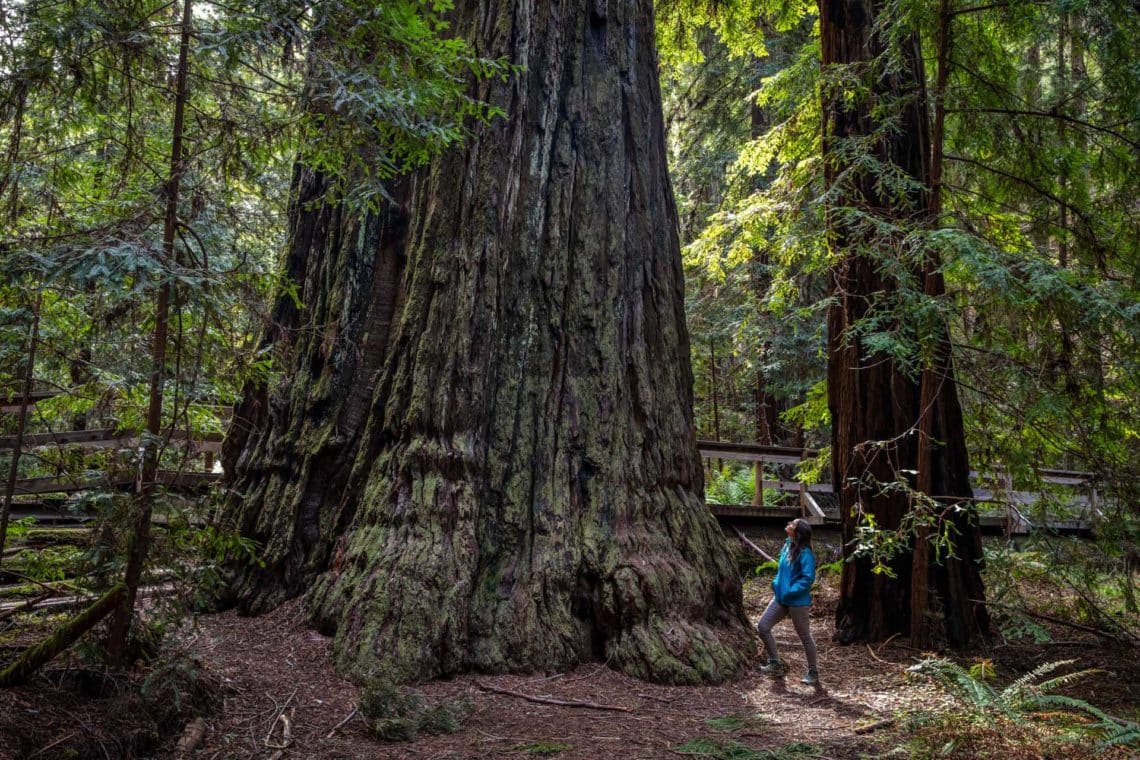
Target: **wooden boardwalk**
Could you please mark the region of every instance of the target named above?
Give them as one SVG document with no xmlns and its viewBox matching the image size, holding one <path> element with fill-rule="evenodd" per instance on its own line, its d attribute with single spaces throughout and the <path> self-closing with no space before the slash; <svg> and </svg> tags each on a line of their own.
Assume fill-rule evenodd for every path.
<svg viewBox="0 0 1140 760">
<path fill-rule="evenodd" d="M 1092 531 L 1100 514 L 1097 492 L 1092 486 L 1094 478 L 1091 473 L 1066 470 L 1040 469 L 1038 475 L 1044 485 L 1079 489 L 1085 492 L 1072 500 L 1081 513 L 1077 517 L 1054 515 L 1040 525 L 1025 515 L 1029 508 L 1043 497 L 1040 492 L 1014 490 L 1012 481 L 1005 479 L 1001 484 L 981 483 L 978 472 L 971 472 L 974 495 L 973 501 L 978 507 L 980 524 L 984 532 L 1023 535 L 1040 528 L 1066 533 L 1087 533 Z M 723 522 L 779 523 L 795 517 L 803 517 L 814 525 L 838 524 L 840 519 L 836 498 L 831 483 L 805 485 L 797 481 L 765 480 L 756 483 L 756 503 L 745 505 L 708 504 L 710 510 Z M 791 465 L 818 456 L 818 450 L 806 448 L 791 448 L 741 443 L 698 440 L 698 449 L 703 459 L 726 459 L 753 463 L 759 473 L 765 464 Z M 763 505 L 763 492 L 774 490 L 791 497 L 792 505 L 773 507 Z"/>
<path fill-rule="evenodd" d="M 819 456 L 819 450 L 722 441 L 698 440 L 698 450 L 705 460 L 728 460 L 751 463 L 758 479 L 752 505 L 708 503 L 709 509 L 723 522 L 782 523 L 794 517 L 803 517 L 815 526 L 839 522 L 837 502 L 831 483 L 806 484 L 793 480 L 763 480 L 764 465 L 796 465 Z M 1078 490 L 1083 493 L 1070 499 L 1080 514 L 1051 517 L 1045 526 L 1036 525 L 1025 513 L 1042 498 L 1042 493 L 1015 490 L 1009 478 L 996 482 L 982 482 L 977 473 L 970 473 L 974 482 L 974 501 L 978 506 L 983 529 L 1019 535 L 1040 527 L 1069 532 L 1089 531 L 1100 514 L 1098 495 L 1092 484 L 1092 473 L 1043 469 L 1037 474 L 1044 485 Z M 223 475 L 213 471 L 214 456 L 221 450 L 222 434 L 192 434 L 183 430 L 167 430 L 162 438 L 172 447 L 202 458 L 204 470 L 160 471 L 157 477 L 160 486 L 180 490 L 200 490 L 218 482 Z M 22 452 L 51 447 L 136 450 L 143 440 L 138 433 L 107 428 L 24 434 Z M 16 480 L 15 496 L 27 497 L 56 495 L 61 498 L 79 492 L 100 489 L 127 489 L 135 485 L 135 473 L 128 469 L 115 474 L 96 477 L 39 477 Z M 0 395 L 0 413 L 17 413 L 21 407 L 19 394 Z M 29 399 L 31 405 L 60 395 L 60 391 L 35 391 Z M 15 448 L 15 436 L 0 436 L 0 451 Z M 765 493 L 779 493 L 777 506 L 765 506 Z"/>
</svg>

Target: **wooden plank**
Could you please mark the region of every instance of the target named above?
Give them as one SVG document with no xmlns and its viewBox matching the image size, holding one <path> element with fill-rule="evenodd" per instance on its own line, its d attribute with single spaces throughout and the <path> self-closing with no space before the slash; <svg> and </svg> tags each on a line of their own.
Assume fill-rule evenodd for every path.
<svg viewBox="0 0 1140 760">
<path fill-rule="evenodd" d="M 221 473 L 207 472 L 193 472 L 159 471 L 156 475 L 156 481 L 161 485 L 173 488 L 185 488 L 194 489 L 206 487 L 215 483 L 221 479 Z"/>
<path fill-rule="evenodd" d="M 716 517 L 723 518 L 769 519 L 773 520 L 784 521 L 800 516 L 801 510 L 799 506 L 779 507 L 760 507 L 749 505 L 730 505 L 710 503 L 707 506 Z"/>
<path fill-rule="evenodd" d="M 698 440 L 698 449 L 702 457 L 709 458 L 731 459 L 741 461 L 762 461 L 783 464 L 797 464 L 806 458 L 812 458 L 818 455 L 818 451 L 813 449 L 770 446 L 756 444 Z"/>
<path fill-rule="evenodd" d="M 15 494 L 20 495 L 59 493 L 72 493 L 82 491 L 132 486 L 135 481 L 134 475 L 130 473 L 122 473 L 113 478 L 102 477 L 94 480 L 82 480 L 54 477 L 29 478 L 16 481 Z M 210 472 L 192 472 L 158 471 L 156 481 L 161 485 L 173 488 L 196 489 L 206 487 L 220 480 L 222 474 Z"/>
<path fill-rule="evenodd" d="M 113 479 L 103 477 L 92 480 L 80 480 L 58 477 L 49 477 L 27 478 L 16 481 L 15 495 L 58 493 L 71 493 L 81 491 L 122 486 L 134 482 L 131 475 L 121 475 Z"/>
<path fill-rule="evenodd" d="M 765 480 L 762 487 L 766 490 L 776 490 L 789 493 L 799 493 L 805 486 L 798 481 L 778 480 Z M 812 493 L 820 493 L 829 494 L 833 493 L 831 483 L 818 483 L 809 485 L 805 489 Z"/>
<path fill-rule="evenodd" d="M 1096 475 L 1090 472 L 1054 469 L 1043 468 L 1036 470 L 1043 483 L 1058 485 L 1088 486 L 1096 479 Z M 979 472 L 971 470 L 970 477 L 973 482 L 980 482 Z M 991 477 L 987 482 L 993 482 Z"/>
<path fill-rule="evenodd" d="M 0 391 L 0 412 L 5 413 L 20 413 L 23 391 Z M 59 390 L 43 390 L 39 391 L 33 391 L 29 396 L 29 404 L 34 406 L 37 402 L 49 399 L 61 394 Z"/>
<path fill-rule="evenodd" d="M 131 449 L 139 447 L 141 438 L 132 433 L 120 433 L 113 429 L 95 429 L 83 431 L 66 431 L 51 433 L 27 434 L 24 437 L 25 450 L 37 447 L 53 445 L 70 445 L 82 448 L 114 448 Z M 175 431 L 169 434 L 169 441 L 178 442 L 191 441 L 196 452 L 220 452 L 224 435 L 217 433 L 204 433 L 191 436 L 187 431 Z M 1 436 L 0 441 L 0 449 L 12 449 L 15 445 L 15 436 Z"/>
<path fill-rule="evenodd" d="M 30 448 L 39 446 L 113 442 L 119 439 L 117 431 L 113 429 L 91 429 L 93 430 L 53 432 L 30 434 L 25 434 L 23 443 L 25 447 Z M 12 449 L 15 445 L 15 436 L 1 436 L 0 441 L 0 449 Z"/>
<path fill-rule="evenodd" d="M 811 495 L 809 491 L 806 489 L 801 493 L 803 505 L 807 512 L 807 519 L 810 525 L 820 525 L 827 521 L 827 515 Z"/>
</svg>

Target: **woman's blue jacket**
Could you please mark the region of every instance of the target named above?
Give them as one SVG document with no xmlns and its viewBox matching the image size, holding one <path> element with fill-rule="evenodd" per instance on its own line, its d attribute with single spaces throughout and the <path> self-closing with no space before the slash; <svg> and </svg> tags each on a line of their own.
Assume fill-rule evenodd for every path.
<svg viewBox="0 0 1140 760">
<path fill-rule="evenodd" d="M 787 538 L 779 556 L 777 572 L 772 584 L 776 603 L 788 606 L 807 606 L 811 604 L 810 591 L 815 579 L 815 557 L 810 547 L 804 547 L 799 553 L 794 563 L 791 558 L 791 539 Z"/>
</svg>

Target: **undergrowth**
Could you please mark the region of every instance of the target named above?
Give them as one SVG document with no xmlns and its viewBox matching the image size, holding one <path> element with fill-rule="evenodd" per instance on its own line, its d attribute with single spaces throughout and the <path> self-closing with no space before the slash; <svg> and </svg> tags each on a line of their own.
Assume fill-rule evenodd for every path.
<svg viewBox="0 0 1140 760">
<path fill-rule="evenodd" d="M 904 728 L 910 736 L 904 750 L 912 757 L 996 758 L 1047 757 L 1088 758 L 1132 756 L 1131 750 L 1140 749 L 1140 725 L 1114 718 L 1088 702 L 1055 692 L 1080 680 L 1099 675 L 1102 671 L 1091 669 L 1069 672 L 1047 678 L 1050 674 L 1076 661 L 1068 660 L 1046 663 L 1002 687 L 989 683 L 994 671 L 985 666 L 968 669 L 943 658 L 927 658 L 908 670 L 910 677 L 930 679 L 955 701 L 954 709 L 918 712 L 906 717 Z"/>
<path fill-rule="evenodd" d="M 735 741 L 723 741 L 701 737 L 676 746 L 672 749 L 678 754 L 722 760 L 798 760 L 802 758 L 814 758 L 823 757 L 822 748 L 811 744 L 796 742 L 772 749 L 756 749 Z"/>
</svg>

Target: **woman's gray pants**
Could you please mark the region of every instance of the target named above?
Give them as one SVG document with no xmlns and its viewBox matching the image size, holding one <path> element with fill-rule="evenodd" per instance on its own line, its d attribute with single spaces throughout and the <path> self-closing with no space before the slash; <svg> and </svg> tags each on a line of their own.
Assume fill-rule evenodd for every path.
<svg viewBox="0 0 1140 760">
<path fill-rule="evenodd" d="M 766 608 L 758 623 L 758 632 L 764 643 L 770 661 L 779 659 L 776 643 L 771 633 L 771 629 L 786 616 L 790 615 L 796 631 L 804 647 L 807 660 L 808 668 L 813 671 L 817 671 L 817 649 L 810 630 L 809 616 L 810 606 L 788 606 L 780 604 L 773 599 Z"/>
</svg>

